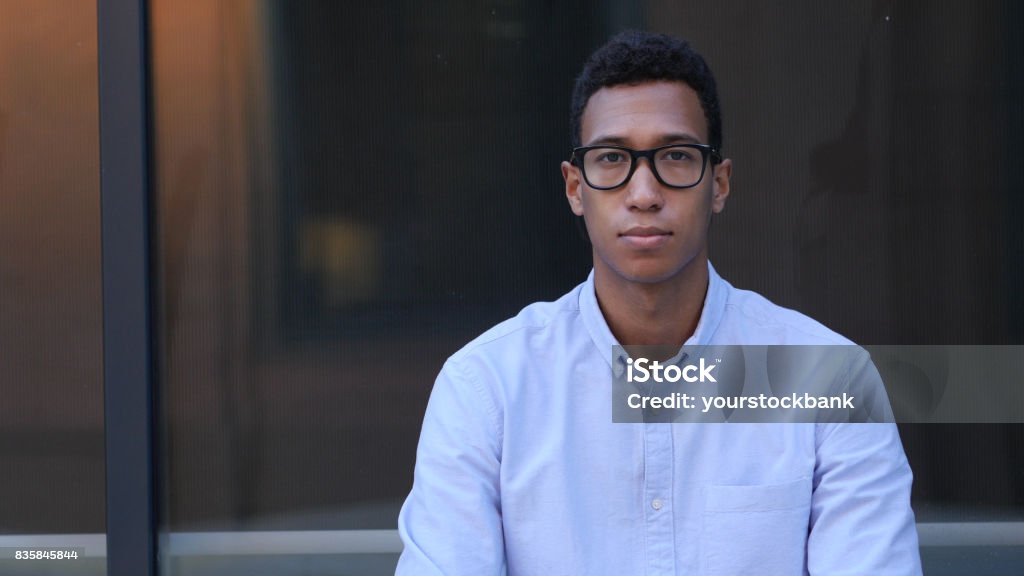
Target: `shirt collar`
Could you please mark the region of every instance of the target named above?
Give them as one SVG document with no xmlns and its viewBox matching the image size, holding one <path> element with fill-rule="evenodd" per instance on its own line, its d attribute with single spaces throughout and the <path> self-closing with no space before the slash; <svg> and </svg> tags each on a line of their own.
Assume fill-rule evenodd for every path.
<svg viewBox="0 0 1024 576">
<path fill-rule="evenodd" d="M 579 294 L 579 307 L 582 320 L 592 340 L 609 366 L 613 366 L 612 347 L 619 344 L 610 330 L 598 303 L 594 285 L 594 273 L 592 269 Z M 708 260 L 709 283 L 699 322 L 693 334 L 685 343 L 683 347 L 708 344 L 720 324 L 728 297 L 728 285 L 717 273 L 712 264 Z"/>
</svg>

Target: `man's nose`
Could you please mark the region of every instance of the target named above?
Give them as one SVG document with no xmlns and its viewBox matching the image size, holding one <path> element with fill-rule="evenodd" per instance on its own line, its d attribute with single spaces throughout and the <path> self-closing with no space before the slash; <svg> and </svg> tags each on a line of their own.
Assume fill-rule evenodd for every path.
<svg viewBox="0 0 1024 576">
<path fill-rule="evenodd" d="M 644 211 L 660 209 L 663 205 L 664 199 L 660 184 L 654 174 L 647 158 L 639 158 L 634 172 L 627 185 L 627 201 L 630 208 Z"/>
</svg>

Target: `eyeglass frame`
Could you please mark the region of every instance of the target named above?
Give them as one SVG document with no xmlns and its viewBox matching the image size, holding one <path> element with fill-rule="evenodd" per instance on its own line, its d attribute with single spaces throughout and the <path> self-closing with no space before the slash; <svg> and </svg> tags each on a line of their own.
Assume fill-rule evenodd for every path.
<svg viewBox="0 0 1024 576">
<path fill-rule="evenodd" d="M 639 158 L 646 158 L 652 173 L 660 184 L 673 189 L 687 189 L 699 185 L 703 180 L 710 156 L 712 166 L 722 162 L 722 158 L 718 150 L 709 144 L 686 143 L 675 143 L 645 150 L 638 150 L 616 145 L 596 145 L 573 148 L 570 159 L 570 164 L 578 167 L 587 185 L 594 189 L 601 190 L 612 190 L 627 184 L 632 177 L 637 167 Z M 701 175 L 692 185 L 678 186 L 667 183 L 661 176 L 657 169 L 654 155 L 661 150 L 678 147 L 693 148 L 701 151 L 702 159 Z M 595 186 L 588 179 L 582 160 L 587 151 L 595 149 L 613 149 L 622 151 L 629 154 L 631 159 L 631 167 L 622 182 L 614 186 L 607 187 Z"/>
</svg>

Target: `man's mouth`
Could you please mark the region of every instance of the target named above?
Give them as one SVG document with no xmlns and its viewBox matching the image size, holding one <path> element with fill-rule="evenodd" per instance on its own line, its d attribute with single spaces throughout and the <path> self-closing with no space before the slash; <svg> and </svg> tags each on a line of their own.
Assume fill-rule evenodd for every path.
<svg viewBox="0 0 1024 576">
<path fill-rule="evenodd" d="M 619 234 L 619 238 L 631 246 L 638 249 L 652 249 L 657 248 L 665 244 L 673 234 L 671 231 L 665 230 L 657 227 L 647 226 L 635 226 Z"/>
</svg>

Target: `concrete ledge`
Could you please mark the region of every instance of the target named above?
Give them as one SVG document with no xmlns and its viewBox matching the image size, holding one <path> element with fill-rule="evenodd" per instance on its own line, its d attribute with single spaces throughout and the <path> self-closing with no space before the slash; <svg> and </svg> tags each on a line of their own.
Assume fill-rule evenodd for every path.
<svg viewBox="0 0 1024 576">
<path fill-rule="evenodd" d="M 335 531 L 278 531 L 190 532 L 172 533 L 160 539 L 160 553 L 162 557 L 283 555 L 399 554 L 403 548 L 397 530 L 339 530 Z M 963 522 L 959 523 L 921 523 L 917 525 L 921 547 L 955 547 L 1024 546 L 1024 522 Z M 60 534 L 54 535 L 0 535 L 0 547 L 84 547 L 87 557 L 106 557 L 106 536 L 102 534 Z"/>
</svg>

